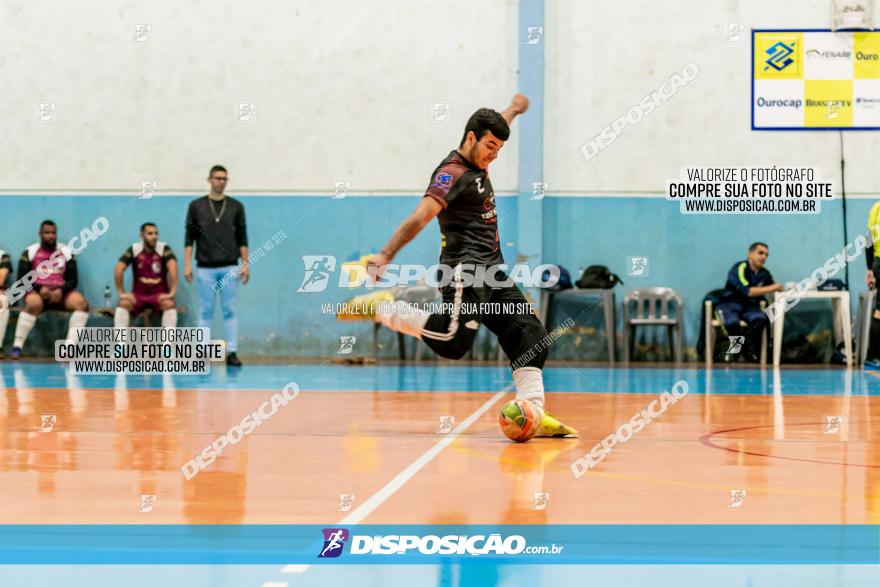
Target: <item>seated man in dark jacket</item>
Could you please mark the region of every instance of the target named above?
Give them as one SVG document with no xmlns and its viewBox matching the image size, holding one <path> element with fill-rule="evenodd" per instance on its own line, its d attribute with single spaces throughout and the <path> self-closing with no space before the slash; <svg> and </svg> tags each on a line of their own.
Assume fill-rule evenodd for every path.
<svg viewBox="0 0 880 587">
<path fill-rule="evenodd" d="M 756 361 L 763 330 L 769 325 L 769 317 L 759 308 L 765 294 L 783 290 L 783 286 L 774 282 L 772 275 L 764 266 L 769 253 L 768 245 L 756 241 L 749 248 L 747 260 L 734 264 L 728 274 L 724 292 L 716 309 L 717 318 L 721 321 L 725 336 L 746 336 L 742 354 L 749 360 Z M 744 321 L 747 325 L 743 331 L 739 321 Z"/>
</svg>

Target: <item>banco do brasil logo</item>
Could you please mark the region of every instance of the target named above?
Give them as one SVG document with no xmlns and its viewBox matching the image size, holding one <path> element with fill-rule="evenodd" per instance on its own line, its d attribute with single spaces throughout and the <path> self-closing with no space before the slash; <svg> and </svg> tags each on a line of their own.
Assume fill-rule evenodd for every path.
<svg viewBox="0 0 880 587">
<path fill-rule="evenodd" d="M 779 41 L 770 46 L 765 52 L 769 57 L 765 60 L 766 65 L 763 70 L 766 71 L 772 67 L 777 71 L 781 71 L 793 63 L 794 59 L 791 57 L 795 50 L 795 41 L 789 44 Z"/>
</svg>

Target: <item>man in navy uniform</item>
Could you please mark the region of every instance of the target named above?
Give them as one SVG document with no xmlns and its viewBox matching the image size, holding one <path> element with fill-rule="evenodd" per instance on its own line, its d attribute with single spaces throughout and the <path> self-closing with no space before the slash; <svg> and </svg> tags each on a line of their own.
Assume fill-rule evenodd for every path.
<svg viewBox="0 0 880 587">
<path fill-rule="evenodd" d="M 775 282 L 770 272 L 764 266 L 770 251 L 766 243 L 756 242 L 749 246 L 747 259 L 734 264 L 728 273 L 727 280 L 721 300 L 716 309 L 716 315 L 722 324 L 722 329 L 725 336 L 745 336 L 745 342 L 742 346 L 742 354 L 746 359 L 754 362 L 758 361 L 758 351 L 764 328 L 769 327 L 769 319 L 766 313 L 761 309 L 760 304 L 766 294 L 783 290 L 783 286 Z M 740 321 L 746 322 L 746 328 L 742 328 Z M 731 350 L 736 347 L 732 343 Z"/>
</svg>

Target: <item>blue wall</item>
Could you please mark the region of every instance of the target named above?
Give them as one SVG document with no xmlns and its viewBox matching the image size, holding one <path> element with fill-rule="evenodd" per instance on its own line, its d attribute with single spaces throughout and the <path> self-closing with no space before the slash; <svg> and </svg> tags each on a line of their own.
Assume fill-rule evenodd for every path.
<svg viewBox="0 0 880 587">
<path fill-rule="evenodd" d="M 748 245 L 755 241 L 767 242 L 770 252 L 767 267 L 778 282 L 801 281 L 844 246 L 841 202 L 823 203 L 821 213 L 798 215 L 687 215 L 679 213 L 678 204 L 659 198 L 585 198 L 552 198 L 545 200 L 544 223 L 544 261 L 563 264 L 575 275 L 579 267 L 595 264 L 606 265 L 621 276 L 626 285 L 618 289 L 618 305 L 627 291 L 640 287 L 665 286 L 675 288 L 683 297 L 686 308 L 686 343 L 695 346 L 699 331 L 700 305 L 704 295 L 710 290 L 723 287 L 727 272 L 734 263 L 746 258 Z M 857 199 L 848 201 L 848 243 L 859 233 L 865 234 L 868 212 L 875 200 Z M 850 263 L 850 288 L 853 313 L 860 292 L 866 291 L 864 256 Z M 649 256 L 648 277 L 627 277 L 627 256 Z M 796 310 L 823 310 L 822 302 L 805 302 Z M 845 278 L 842 269 L 836 278 Z"/>
<path fill-rule="evenodd" d="M 694 345 L 698 334 L 699 305 L 706 291 L 722 286 L 729 266 L 744 258 L 748 243 L 761 239 L 770 245 L 769 269 L 779 281 L 800 281 L 843 246 L 840 202 L 825 203 L 821 214 L 764 216 L 734 215 L 680 215 L 677 204 L 654 198 L 583 198 L 548 198 L 530 203 L 543 206 L 543 261 L 563 264 L 574 274 L 588 264 L 603 264 L 622 275 L 626 285 L 618 290 L 618 302 L 633 287 L 670 286 L 682 293 L 687 309 L 687 345 Z M 241 349 L 242 355 L 299 356 L 328 356 L 337 352 L 339 335 L 358 335 L 357 353 L 370 354 L 371 328 L 367 323 L 337 323 L 332 315 L 321 315 L 321 304 L 341 302 L 360 292 L 337 287 L 338 271 L 324 293 L 296 293 L 304 274 L 302 255 L 331 254 L 340 262 L 375 251 L 383 245 L 393 229 L 418 204 L 419 197 L 362 196 L 335 200 L 325 197 L 244 196 L 252 252 L 280 230 L 288 237 L 252 266 L 252 281 L 240 291 Z M 0 214 L 3 218 L 0 248 L 9 251 L 15 261 L 23 248 L 37 240 L 38 223 L 45 218 L 56 220 L 63 241 L 101 215 L 110 220 L 110 230 L 79 255 L 80 287 L 93 306 L 103 305 L 103 287 L 112 284 L 112 268 L 123 250 L 138 238 L 139 225 L 146 220 L 158 223 L 161 238 L 180 254 L 183 246 L 183 222 L 189 197 L 157 197 L 147 200 L 118 196 L 9 196 L 0 198 Z M 435 264 L 439 248 L 439 232 L 434 222 L 395 259 L 402 263 Z M 516 259 L 517 197 L 501 197 L 497 199 L 501 240 L 507 261 Z M 864 228 L 872 200 L 862 199 L 849 201 L 849 242 Z M 183 325 L 195 324 L 195 286 L 184 283 L 179 287 L 178 304 L 192 309 L 182 320 Z M 627 256 L 648 255 L 650 276 L 643 278 L 626 277 Z M 850 264 L 853 309 L 859 292 L 865 291 L 863 258 Z M 382 331 L 383 355 L 394 356 L 394 336 Z M 221 325 L 218 307 L 214 327 Z M 94 318 L 93 326 L 105 323 Z"/>
<path fill-rule="evenodd" d="M 338 288 L 338 270 L 323 293 L 296 293 L 305 273 L 301 256 L 324 254 L 336 256 L 338 263 L 376 251 L 384 245 L 394 229 L 417 205 L 421 196 L 404 197 L 366 196 L 336 200 L 326 197 L 266 196 L 238 197 L 245 204 L 251 253 L 281 230 L 288 236 L 251 267 L 251 282 L 239 290 L 240 354 L 244 355 L 295 356 L 327 356 L 337 353 L 340 335 L 358 335 L 355 353 L 370 354 L 372 330 L 368 323 L 337 323 L 334 316 L 321 314 L 321 303 L 338 303 L 364 291 Z M 190 197 L 159 196 L 145 200 L 122 196 L 0 196 L 0 248 L 11 254 L 15 268 L 21 251 L 38 240 L 38 225 L 45 217 L 54 220 L 59 226 L 59 242 L 65 242 L 99 217 L 106 216 L 111 224 L 107 233 L 88 246 L 78 257 L 80 289 L 93 307 L 104 306 L 103 291 L 108 284 L 113 291 L 113 267 L 124 250 L 139 238 L 139 227 L 145 220 L 157 223 L 161 238 L 181 257 L 183 248 L 183 225 Z M 397 263 L 436 264 L 439 252 L 439 230 L 434 222 L 394 259 Z M 512 197 L 497 198 L 502 243 L 506 258 L 513 260 L 516 254 L 506 243 L 515 236 L 516 199 Z M 189 308 L 180 325 L 195 325 L 195 286 L 183 282 L 181 261 L 177 304 Z M 383 355 L 397 354 L 390 331 L 382 333 Z M 219 307 L 215 309 L 215 328 L 219 334 L 222 323 Z M 109 325 L 109 321 L 94 317 L 89 325 Z M 126 275 L 126 287 L 130 289 L 130 270 Z"/>
</svg>

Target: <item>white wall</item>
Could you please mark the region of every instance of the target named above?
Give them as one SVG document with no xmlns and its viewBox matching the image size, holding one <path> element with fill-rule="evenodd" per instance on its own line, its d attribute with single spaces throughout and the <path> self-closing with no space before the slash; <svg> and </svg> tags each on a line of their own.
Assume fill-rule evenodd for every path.
<svg viewBox="0 0 880 587">
<path fill-rule="evenodd" d="M 667 180 L 678 177 L 680 167 L 720 165 L 792 165 L 821 167 L 824 177 L 839 178 L 838 132 L 759 132 L 750 130 L 750 79 L 751 55 L 750 28 L 830 28 L 830 0 L 744 1 L 697 0 L 604 2 L 548 1 L 545 34 L 547 44 L 545 154 L 545 179 L 552 191 L 582 194 L 663 192 Z M 578 149 L 670 76 L 692 61 L 699 65 L 699 77 L 637 125 L 629 127 L 605 150 L 587 162 Z M 876 194 L 878 190 L 877 160 L 880 147 L 876 132 L 845 132 L 847 163 L 847 194 Z M 728 23 L 744 23 L 746 31 L 740 42 L 727 42 Z"/>
<path fill-rule="evenodd" d="M 17 192 L 59 190 L 135 190 L 143 180 L 157 181 L 161 190 L 203 190 L 208 167 L 219 162 L 230 167 L 230 193 L 277 191 L 329 192 L 335 181 L 350 181 L 352 191 L 422 191 L 435 165 L 458 143 L 467 117 L 479 106 L 504 107 L 516 89 L 517 5 L 513 0 L 392 1 L 360 2 L 353 0 L 242 2 L 175 2 L 5 0 L 0 7 L 0 79 L 6 80 L 0 99 L 0 134 L 4 147 L 0 165 L 0 190 Z M 492 171 L 496 190 L 513 190 L 516 182 L 516 138 L 512 139 Z M 56 123 L 36 123 L 35 109 L 38 102 L 56 103 Z M 430 122 L 429 113 L 433 102 L 450 102 L 451 112 L 448 122 Z M 237 103 L 255 102 L 257 115 L 254 124 L 237 121 Z M 152 25 L 146 42 L 133 42 L 136 24 Z"/>
</svg>

